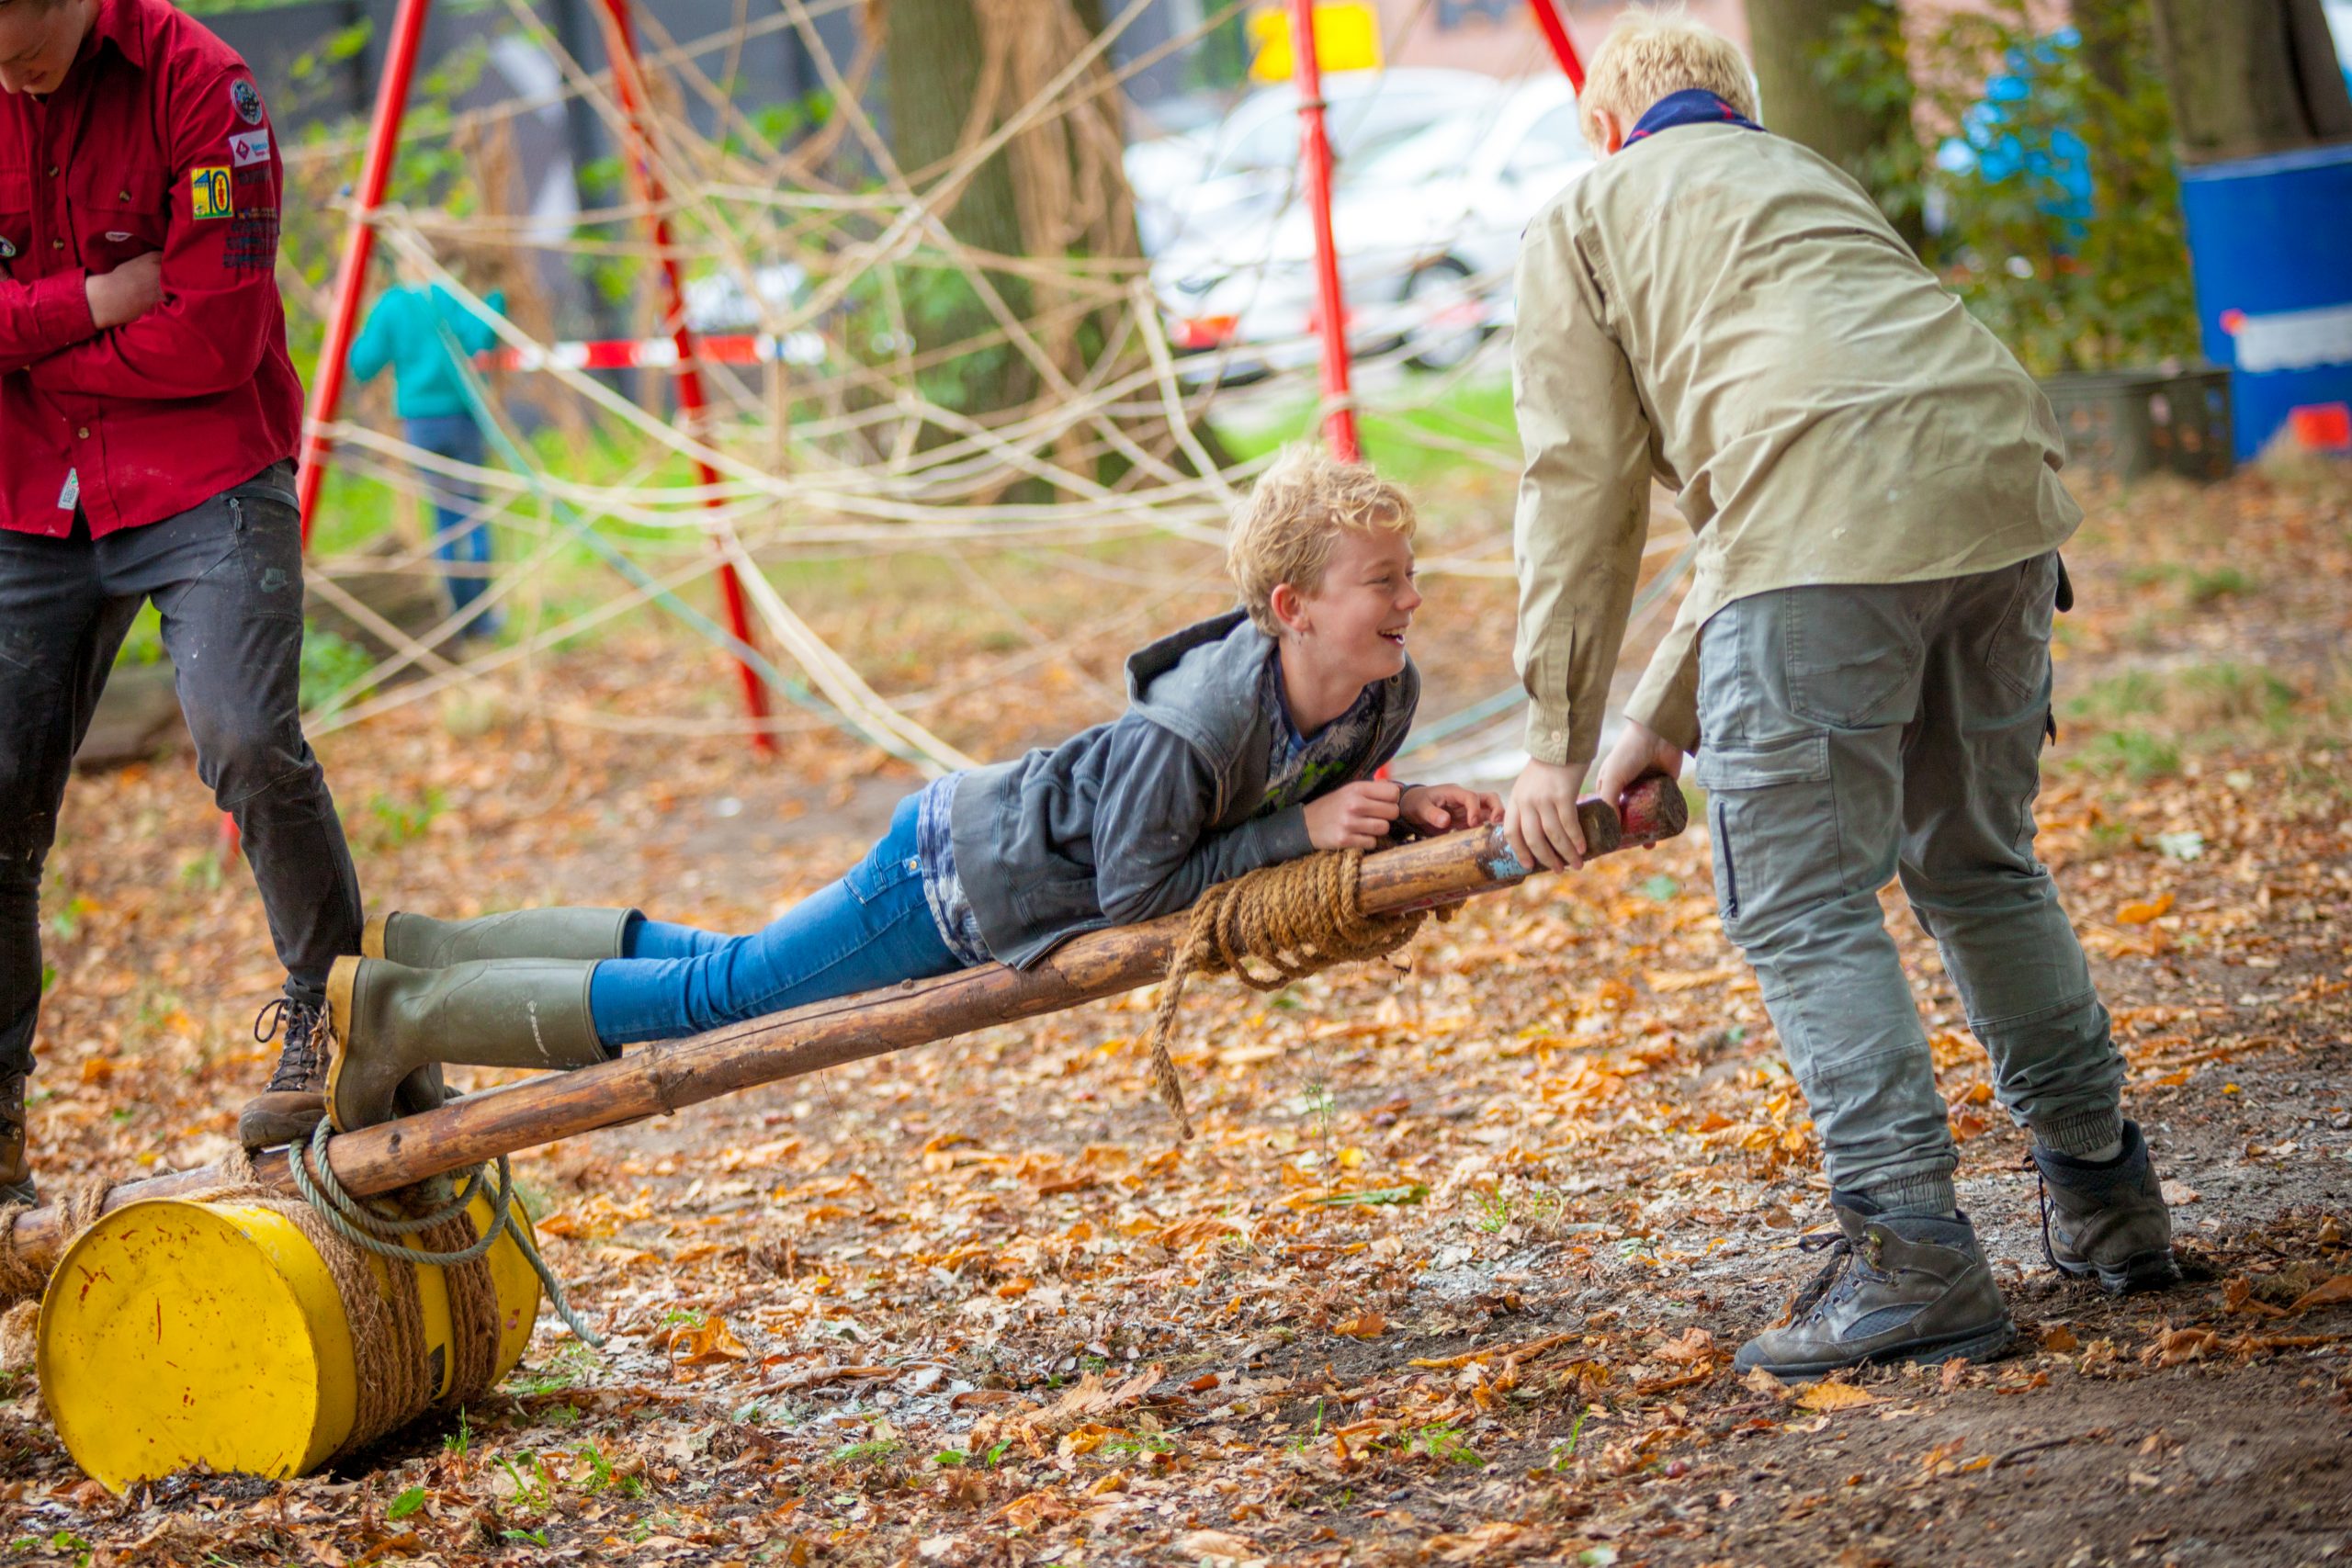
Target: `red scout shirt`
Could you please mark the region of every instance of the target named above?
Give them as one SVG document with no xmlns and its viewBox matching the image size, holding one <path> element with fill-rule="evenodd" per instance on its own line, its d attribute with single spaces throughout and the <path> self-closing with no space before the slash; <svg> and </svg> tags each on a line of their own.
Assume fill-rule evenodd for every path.
<svg viewBox="0 0 2352 1568">
<path fill-rule="evenodd" d="M 283 311 L 275 279 L 282 167 L 266 112 L 244 62 L 213 33 L 162 0 L 99 0 L 88 38 L 62 85 L 45 99 L 0 91 L 0 528 L 61 536 L 71 531 L 77 501 L 96 536 L 171 517 L 294 455 L 302 419 L 302 390 L 287 352 Z M 160 251 L 164 302 L 143 316 L 103 333 L 94 330 L 83 280 L 148 251 Z"/>
</svg>

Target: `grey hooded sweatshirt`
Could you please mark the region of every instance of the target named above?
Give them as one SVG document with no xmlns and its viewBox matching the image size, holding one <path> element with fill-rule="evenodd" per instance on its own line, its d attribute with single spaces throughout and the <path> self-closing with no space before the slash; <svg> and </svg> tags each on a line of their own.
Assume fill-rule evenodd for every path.
<svg viewBox="0 0 2352 1568">
<path fill-rule="evenodd" d="M 1211 886 L 1311 852 L 1303 805 L 1255 816 L 1265 795 L 1273 738 L 1260 694 L 1278 645 L 1237 610 L 1188 627 L 1136 651 L 1127 661 L 1129 708 L 1119 719 L 1087 729 L 1060 745 L 965 773 L 953 798 L 952 838 L 960 879 L 991 954 L 1015 968 L 1027 968 L 1072 934 L 1147 919 L 1187 907 Z M 1419 671 L 1408 660 L 1402 672 L 1379 684 L 1377 712 L 1366 750 L 1317 794 L 1370 776 L 1397 752 L 1412 721 L 1419 692 Z"/>
</svg>

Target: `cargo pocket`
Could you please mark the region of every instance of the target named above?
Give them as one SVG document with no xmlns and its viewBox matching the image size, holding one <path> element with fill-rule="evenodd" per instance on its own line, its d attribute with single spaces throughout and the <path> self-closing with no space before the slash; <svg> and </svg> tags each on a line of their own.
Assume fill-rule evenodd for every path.
<svg viewBox="0 0 2352 1568">
<path fill-rule="evenodd" d="M 2049 650 L 2062 568 L 2054 550 L 2018 564 L 2018 582 L 1986 647 L 1986 671 L 2016 697 L 2030 700 L 2045 693 L 2051 671 Z"/>
<path fill-rule="evenodd" d="M 1815 586 L 1787 592 L 1782 621 L 1783 670 L 1789 711 L 1804 720 L 1841 729 L 1863 728 L 1907 721 L 1917 709 L 1916 683 L 1926 646 L 1916 617 L 1921 591 L 1914 585 Z"/>
<path fill-rule="evenodd" d="M 1702 746 L 1693 776 L 1707 792 L 1715 893 L 1727 934 L 1745 946 L 1748 930 L 1761 914 L 1838 896 L 1842 889 L 1834 792 L 1830 781 L 1830 737 L 1817 731 L 1754 743 Z"/>
<path fill-rule="evenodd" d="M 300 624 L 304 609 L 304 577 L 298 511 L 276 486 L 250 483 L 227 491 L 217 502 L 228 511 L 232 547 L 228 561 L 236 574 L 243 605 L 254 616 Z"/>
</svg>

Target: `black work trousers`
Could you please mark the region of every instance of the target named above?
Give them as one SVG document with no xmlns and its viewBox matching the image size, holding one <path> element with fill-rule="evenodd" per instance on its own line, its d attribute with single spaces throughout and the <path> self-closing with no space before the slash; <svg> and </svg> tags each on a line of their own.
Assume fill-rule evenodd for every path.
<svg viewBox="0 0 2352 1568">
<path fill-rule="evenodd" d="M 38 900 L 72 764 L 122 641 L 143 601 L 155 603 L 202 779 L 238 824 L 292 998 L 318 1006 L 334 957 L 357 952 L 363 917 L 356 874 L 323 773 L 301 730 L 299 696 L 303 601 L 301 547 L 290 464 L 281 463 L 176 516 L 91 539 L 84 523 L 63 539 L 0 530 L 0 1072 L 28 1072 L 43 981 Z"/>
</svg>

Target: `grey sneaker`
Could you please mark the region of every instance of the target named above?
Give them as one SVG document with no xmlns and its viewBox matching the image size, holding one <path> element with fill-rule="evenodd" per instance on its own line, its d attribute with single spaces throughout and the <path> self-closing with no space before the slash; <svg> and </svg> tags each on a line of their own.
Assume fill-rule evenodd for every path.
<svg viewBox="0 0 2352 1568">
<path fill-rule="evenodd" d="M 2054 1268 L 2077 1279 L 2094 1276 L 2109 1293 L 2161 1289 L 2181 1279 L 2172 1252 L 2169 1213 L 2141 1130 L 2133 1121 L 2122 1122 L 2122 1151 L 2110 1161 L 2091 1162 L 2033 1145 L 2031 1153 L 2039 1179 L 2045 1256 Z"/>
<path fill-rule="evenodd" d="M 1804 1250 L 1832 1249 L 1831 1258 L 1792 1304 L 1788 1325 L 1761 1333 L 1739 1348 L 1733 1365 L 1742 1373 L 1761 1368 L 1782 1379 L 1805 1379 L 1867 1363 L 1992 1359 L 2010 1344 L 2015 1329 L 1967 1217 L 1879 1216 L 1871 1201 L 1853 1194 L 1831 1194 L 1841 1233 L 1804 1238 Z"/>
</svg>

